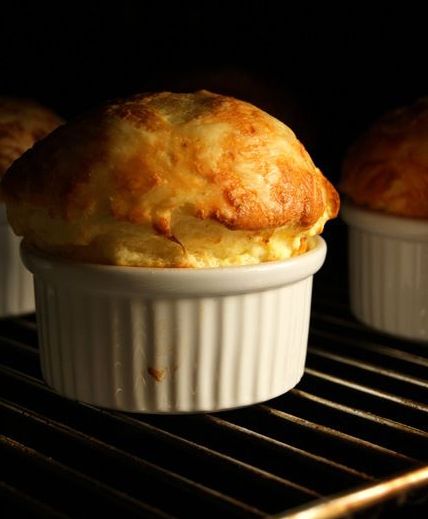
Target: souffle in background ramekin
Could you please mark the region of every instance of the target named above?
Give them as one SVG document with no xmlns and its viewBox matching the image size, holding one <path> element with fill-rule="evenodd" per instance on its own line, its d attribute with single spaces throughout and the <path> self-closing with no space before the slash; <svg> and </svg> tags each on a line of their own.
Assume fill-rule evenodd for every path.
<svg viewBox="0 0 428 519">
<path fill-rule="evenodd" d="M 30 100 L 6 97 L 0 97 L 0 179 L 12 163 L 36 142 L 47 135 L 63 121 L 51 111 Z M 23 267 L 19 254 L 20 240 L 12 231 L 7 221 L 6 208 L 0 193 L 0 317 L 15 315 L 34 311 L 34 292 L 32 275 Z"/>
<path fill-rule="evenodd" d="M 343 205 L 342 216 L 349 226 L 350 290 L 352 311 L 361 321 L 379 330 L 405 338 L 428 342 L 428 99 L 422 99 L 413 105 L 393 111 L 375 123 L 349 151 L 344 163 L 341 188 L 347 198 Z"/>
</svg>

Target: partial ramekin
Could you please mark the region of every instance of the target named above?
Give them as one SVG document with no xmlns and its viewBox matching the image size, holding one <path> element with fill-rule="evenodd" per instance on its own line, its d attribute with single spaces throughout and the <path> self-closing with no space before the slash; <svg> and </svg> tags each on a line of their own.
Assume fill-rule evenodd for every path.
<svg viewBox="0 0 428 519">
<path fill-rule="evenodd" d="M 213 411 L 243 406 L 272 398 L 294 387 L 302 376 L 305 362 L 310 312 L 312 277 L 325 261 L 326 245 L 322 238 L 315 237 L 311 251 L 286 261 L 239 267 L 196 269 L 161 269 L 94 265 L 69 262 L 48 257 L 23 246 L 22 253 L 25 264 L 34 273 L 42 371 L 46 382 L 64 396 L 104 407 L 137 412 L 171 413 Z"/>
<path fill-rule="evenodd" d="M 364 323 L 381 331 L 405 338 L 422 341 L 428 341 L 428 222 L 420 220 L 392 216 L 360 208 L 346 201 L 342 206 L 342 217 L 349 226 L 349 261 L 351 308 L 356 317 Z"/>
<path fill-rule="evenodd" d="M 33 312 L 35 309 L 34 294 L 33 277 L 24 267 L 21 260 L 19 250 L 21 240 L 15 236 L 7 221 L 5 206 L 0 203 L 0 317 L 10 316 Z"/>
</svg>

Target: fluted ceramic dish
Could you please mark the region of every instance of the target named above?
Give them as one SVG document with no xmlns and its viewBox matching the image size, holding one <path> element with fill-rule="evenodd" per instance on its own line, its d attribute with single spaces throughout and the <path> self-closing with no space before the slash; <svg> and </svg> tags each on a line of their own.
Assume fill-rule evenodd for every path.
<svg viewBox="0 0 428 519">
<path fill-rule="evenodd" d="M 23 246 L 22 253 L 25 264 L 34 273 L 42 371 L 47 383 L 67 397 L 109 408 L 140 412 L 170 413 L 212 411 L 243 406 L 269 399 L 285 392 L 296 385 L 303 373 L 306 355 L 313 274 L 323 265 L 327 246 L 322 238 L 315 237 L 310 251 L 286 261 L 239 267 L 196 269 L 163 269 L 93 265 L 69 262 L 49 257 Z"/>
<path fill-rule="evenodd" d="M 393 216 L 357 207 L 347 202 L 342 205 L 342 217 L 349 226 L 349 260 L 351 308 L 356 317 L 364 323 L 381 331 L 409 339 L 428 342 L 428 221 Z"/>
<path fill-rule="evenodd" d="M 20 247 L 20 239 L 15 236 L 7 221 L 5 206 L 0 202 L 0 317 L 11 316 L 33 312 L 35 308 L 34 296 L 33 277 L 24 267 L 21 260 L 19 251 Z"/>
</svg>

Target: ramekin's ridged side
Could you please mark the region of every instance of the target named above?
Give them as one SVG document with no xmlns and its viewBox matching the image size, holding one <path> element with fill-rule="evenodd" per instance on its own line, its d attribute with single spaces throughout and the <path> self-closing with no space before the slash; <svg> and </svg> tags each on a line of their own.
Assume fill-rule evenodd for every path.
<svg viewBox="0 0 428 519">
<path fill-rule="evenodd" d="M 350 226 L 349 237 L 350 280 L 351 307 L 355 315 L 363 322 L 382 331 L 411 339 L 428 340 L 428 268 L 428 243 L 389 237 Z"/>
<path fill-rule="evenodd" d="M 161 299 L 144 299 L 140 296 L 120 296 L 54 285 L 39 278 L 36 283 L 37 303 L 43 374 L 49 385 L 68 397 L 107 407 L 133 411 L 176 412 L 215 410 L 245 405 L 277 396 L 296 385 L 303 373 L 308 332 L 312 279 L 311 277 L 290 285 L 261 292 L 220 297 Z"/>
<path fill-rule="evenodd" d="M 20 256 L 20 239 L 14 235 L 8 224 L 0 222 L 0 316 L 7 316 L 16 315 L 33 312 L 35 307 L 34 300 L 33 276 L 24 268 Z"/>
</svg>

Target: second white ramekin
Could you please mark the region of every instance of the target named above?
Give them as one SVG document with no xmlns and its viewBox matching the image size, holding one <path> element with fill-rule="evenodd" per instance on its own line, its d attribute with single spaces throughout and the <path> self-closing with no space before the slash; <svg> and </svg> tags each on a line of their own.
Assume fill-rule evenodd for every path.
<svg viewBox="0 0 428 519">
<path fill-rule="evenodd" d="M 346 201 L 342 206 L 342 217 L 349 226 L 349 260 L 351 308 L 356 317 L 366 324 L 382 331 L 405 338 L 428 342 L 428 222 L 414 219 L 393 216 L 357 207 Z"/>
<path fill-rule="evenodd" d="M 20 239 L 14 234 L 7 221 L 5 206 L 0 203 L 0 317 L 10 316 L 34 312 L 35 308 L 34 296 L 33 277 L 23 265 L 20 256 Z"/>
<path fill-rule="evenodd" d="M 42 371 L 46 382 L 60 393 L 68 397 L 105 407 L 131 411 L 166 413 L 213 411 L 247 405 L 272 398 L 295 386 L 303 374 L 306 354 L 311 299 L 312 275 L 322 266 L 327 248 L 321 237 L 315 237 L 311 251 L 286 261 L 239 267 L 199 269 L 164 269 L 106 266 L 74 263 L 45 256 L 23 246 L 22 253 L 25 264 L 34 273 Z"/>
</svg>

